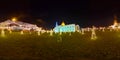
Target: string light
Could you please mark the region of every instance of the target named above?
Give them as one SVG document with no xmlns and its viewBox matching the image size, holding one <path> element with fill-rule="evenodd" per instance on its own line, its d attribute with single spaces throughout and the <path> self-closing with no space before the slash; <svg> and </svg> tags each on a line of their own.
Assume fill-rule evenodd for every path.
<svg viewBox="0 0 120 60">
<path fill-rule="evenodd" d="M 81 33 L 82 33 L 83 36 L 84 32 L 84 30 L 83 28 Z"/>
<path fill-rule="evenodd" d="M 24 34 L 23 30 L 19 33 L 22 35 Z"/>
<path fill-rule="evenodd" d="M 1 31 L 1 36 L 4 37 L 5 37 L 5 32 L 3 28 Z"/>
<path fill-rule="evenodd" d="M 95 31 L 95 27 L 93 25 L 91 37 L 92 40 L 96 40 L 97 38 Z"/>
<path fill-rule="evenodd" d="M 53 30 L 50 30 L 50 36 L 53 36 Z"/>
</svg>

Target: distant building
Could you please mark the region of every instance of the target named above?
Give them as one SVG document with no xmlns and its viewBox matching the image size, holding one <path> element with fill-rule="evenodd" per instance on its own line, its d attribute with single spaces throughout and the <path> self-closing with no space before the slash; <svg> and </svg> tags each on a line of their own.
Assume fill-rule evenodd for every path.
<svg viewBox="0 0 120 60">
<path fill-rule="evenodd" d="M 117 22 L 117 17 L 118 16 L 114 15 L 114 21 L 113 25 L 109 26 L 111 28 L 120 28 L 120 23 Z"/>
<path fill-rule="evenodd" d="M 53 32 L 74 32 L 79 30 L 80 29 L 79 25 L 71 24 L 67 25 L 66 26 L 64 22 L 61 23 L 61 25 L 58 25 L 56 21 L 56 26 L 53 30 L 55 31 Z"/>
<path fill-rule="evenodd" d="M 14 21 L 16 20 L 12 21 L 14 20 L 6 20 L 8 21 L 1 22 L 0 25 L 0 29 L 4 28 L 5 29 L 18 30 L 34 30 L 38 28 L 37 25 L 27 23 L 19 21 Z"/>
</svg>

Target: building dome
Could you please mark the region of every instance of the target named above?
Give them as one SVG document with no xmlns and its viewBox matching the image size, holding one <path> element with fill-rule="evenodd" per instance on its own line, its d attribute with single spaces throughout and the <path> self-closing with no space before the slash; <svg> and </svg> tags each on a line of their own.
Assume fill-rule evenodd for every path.
<svg viewBox="0 0 120 60">
<path fill-rule="evenodd" d="M 63 22 L 60 24 L 63 26 L 65 26 L 65 23 Z"/>
</svg>

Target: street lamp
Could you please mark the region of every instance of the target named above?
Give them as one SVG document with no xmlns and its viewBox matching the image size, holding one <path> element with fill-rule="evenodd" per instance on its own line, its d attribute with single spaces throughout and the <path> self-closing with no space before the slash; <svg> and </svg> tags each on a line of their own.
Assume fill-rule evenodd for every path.
<svg viewBox="0 0 120 60">
<path fill-rule="evenodd" d="M 12 21 L 15 22 L 18 20 L 14 17 L 13 19 L 12 17 Z"/>
</svg>

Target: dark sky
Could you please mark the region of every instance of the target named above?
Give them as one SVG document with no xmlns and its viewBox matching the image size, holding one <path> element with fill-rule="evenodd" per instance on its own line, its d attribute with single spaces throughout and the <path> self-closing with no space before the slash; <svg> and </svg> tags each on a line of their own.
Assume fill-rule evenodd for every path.
<svg viewBox="0 0 120 60">
<path fill-rule="evenodd" d="M 67 25 L 68 24 L 73 23 L 78 24 L 82 27 L 93 26 L 91 25 L 100 26 L 107 26 L 112 24 L 113 20 L 113 16 L 115 13 L 118 17 L 118 20 L 120 20 L 119 18 L 120 14 L 120 7 L 119 1 L 112 1 L 96 0 L 72 0 L 74 1 L 66 0 L 42 0 L 13 0 L 7 1 L 9 0 L 2 0 L 4 1 L 0 1 L 0 21 L 5 21 L 3 20 L 9 19 L 13 17 L 17 17 L 18 19 L 19 20 L 31 23 L 37 24 L 37 25 L 45 27 L 50 28 L 54 27 L 56 20 L 59 24 L 63 21 L 65 21 Z"/>
</svg>

